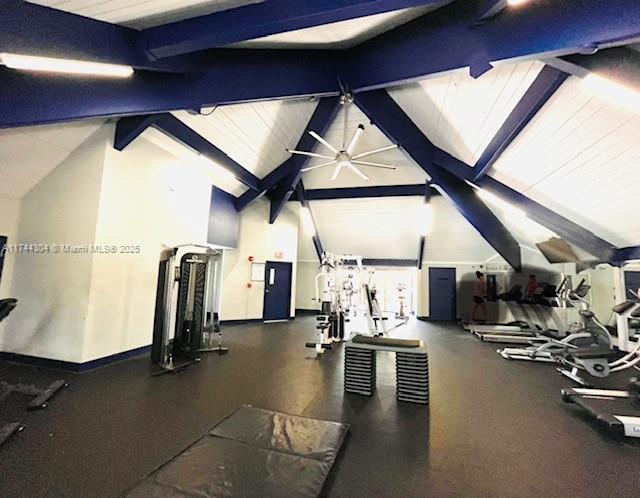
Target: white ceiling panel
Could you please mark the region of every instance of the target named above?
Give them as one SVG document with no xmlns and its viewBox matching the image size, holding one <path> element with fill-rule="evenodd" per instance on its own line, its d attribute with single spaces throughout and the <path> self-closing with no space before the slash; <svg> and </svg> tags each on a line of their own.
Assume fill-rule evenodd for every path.
<svg viewBox="0 0 640 498">
<path fill-rule="evenodd" d="M 221 167 L 201 157 L 189 148 L 172 138 L 153 128 L 148 128 L 140 137 L 145 139 L 169 153 L 177 159 L 188 164 L 192 167 L 198 169 L 210 177 L 212 184 L 229 193 L 237 197 L 249 189 Z"/>
<path fill-rule="evenodd" d="M 442 196 L 431 198 L 432 212 L 432 228 L 426 240 L 424 256 L 423 261 L 443 263 L 470 263 L 474 264 L 486 261 L 496 256 L 496 252 L 492 247 L 466 219 L 459 212 L 448 198 Z"/>
<path fill-rule="evenodd" d="M 318 227 L 318 231 L 325 250 L 336 253 L 348 253 L 360 255 L 366 258 L 416 259 L 418 254 L 420 231 L 417 220 L 423 203 L 422 197 L 390 197 L 388 198 L 373 198 L 315 201 L 310 202 L 311 210 Z"/>
<path fill-rule="evenodd" d="M 317 101 L 298 99 L 260 102 L 223 106 L 214 109 L 203 109 L 203 114 L 212 113 L 208 116 L 200 115 L 193 115 L 185 111 L 175 112 L 173 114 L 222 150 L 238 163 L 261 179 L 291 156 L 285 149 L 295 147 L 317 105 Z"/>
<path fill-rule="evenodd" d="M 614 88 L 608 92 L 594 91 L 582 79 L 570 77 L 502 155 L 492 168 L 491 175 L 618 246 L 640 245 L 640 224 L 638 220 L 637 209 L 640 190 L 640 114 L 631 104 L 622 106 L 608 99 L 616 93 Z"/>
<path fill-rule="evenodd" d="M 189 18 L 260 2 L 262 0 L 28 0 L 32 3 L 50 7 L 106 22 L 118 24 L 138 29 L 142 29 Z"/>
<path fill-rule="evenodd" d="M 424 80 L 408 85 L 390 89 L 389 93 L 427 137 L 438 147 L 446 151 L 471 166 L 475 165 L 480 156 L 544 66 L 540 61 L 528 61 L 515 64 L 511 63 L 498 64 L 495 68 L 476 79 L 471 78 L 466 69 L 453 72 L 445 76 Z"/>
<path fill-rule="evenodd" d="M 84 121 L 68 124 L 41 126 L 0 130 L 0 193 L 20 197 L 25 195 L 103 124 L 104 121 Z"/>
<path fill-rule="evenodd" d="M 348 170 L 343 170 L 335 181 L 330 180 L 335 166 L 330 166 L 303 173 L 303 180 L 306 188 L 330 188 L 384 185 L 413 184 L 424 183 L 427 177 L 423 170 L 409 157 L 402 150 L 390 150 L 368 157 L 362 160 L 398 166 L 396 170 L 388 170 L 363 166 L 359 167 L 371 180 L 365 180 Z M 347 136 L 347 143 L 360 123 L 365 126 L 365 132 L 358 144 L 355 152 L 359 153 L 392 145 L 385 135 L 375 126 L 371 125 L 369 119 L 353 104 L 348 111 Z M 323 137 L 337 148 L 342 149 L 344 122 L 344 110 L 341 110 Z M 322 145 L 318 144 L 313 150 L 319 153 L 331 155 L 330 151 Z M 315 158 L 308 162 L 309 167 L 327 161 Z"/>
<path fill-rule="evenodd" d="M 341 49 L 349 48 L 397 27 L 438 8 L 433 6 L 410 8 L 327 24 L 304 29 L 281 33 L 230 45 L 236 48 L 289 48 L 302 49 L 306 48 Z"/>
</svg>

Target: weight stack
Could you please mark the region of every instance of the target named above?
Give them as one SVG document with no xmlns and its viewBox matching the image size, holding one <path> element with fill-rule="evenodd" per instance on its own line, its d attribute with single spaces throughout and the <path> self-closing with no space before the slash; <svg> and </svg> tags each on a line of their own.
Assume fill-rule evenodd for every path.
<svg viewBox="0 0 640 498">
<path fill-rule="evenodd" d="M 428 357 L 427 353 L 419 354 L 401 353 L 399 351 L 396 355 L 396 396 L 399 401 L 403 401 L 422 404 L 428 404 L 429 396 L 428 361 Z"/>
<path fill-rule="evenodd" d="M 369 396 L 373 395 L 376 384 L 376 351 L 359 348 L 347 347 L 345 349 L 344 376 L 344 387 L 346 392 Z"/>
</svg>

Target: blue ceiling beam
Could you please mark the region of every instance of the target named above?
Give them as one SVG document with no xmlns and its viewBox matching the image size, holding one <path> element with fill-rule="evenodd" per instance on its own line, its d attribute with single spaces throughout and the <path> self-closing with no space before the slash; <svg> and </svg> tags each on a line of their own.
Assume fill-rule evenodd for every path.
<svg viewBox="0 0 640 498">
<path fill-rule="evenodd" d="M 488 176 L 484 177 L 478 181 L 477 185 L 501 199 L 525 212 L 529 218 L 552 231 L 568 242 L 577 246 L 588 252 L 602 261 L 609 261 L 614 250 L 615 246 L 586 229 L 536 202 L 517 191 Z"/>
<path fill-rule="evenodd" d="M 163 58 L 201 51 L 243 41 L 296 30 L 413 7 L 449 4 L 451 0 L 329 0 L 315 1 L 269 0 L 176 22 L 144 30 L 140 36 L 140 44 L 155 58 Z"/>
<path fill-rule="evenodd" d="M 425 196 L 425 184 L 410 184 L 408 185 L 394 185 L 372 186 L 357 187 L 335 188 L 307 189 L 305 194 L 308 201 L 346 199 L 369 198 L 396 197 Z M 439 195 L 438 190 L 432 189 L 432 195 Z M 289 200 L 298 200 L 296 194 Z"/>
<path fill-rule="evenodd" d="M 191 58 L 174 58 L 157 61 L 151 60 L 138 46 L 139 31 L 95 20 L 59 10 L 29 3 L 21 0 L 0 0 L 0 51 L 4 52 L 92 61 L 107 63 L 130 65 L 136 68 L 160 71 L 186 72 L 193 67 L 197 59 Z"/>
<path fill-rule="evenodd" d="M 482 178 L 504 151 L 527 125 L 569 76 L 568 74 L 550 66 L 545 66 L 520 100 L 486 148 L 477 162 L 474 168 L 475 173 L 474 180 Z"/>
<path fill-rule="evenodd" d="M 315 232 L 312 236 L 312 240 L 320 263 L 322 261 L 322 257 L 324 250 L 320 237 L 318 226 L 316 222 L 307 199 L 305 189 L 302 181 L 299 181 L 296 187 L 296 194 L 299 201 L 303 207 L 307 209 L 311 217 L 312 222 L 314 226 Z"/>
<path fill-rule="evenodd" d="M 83 78 L 48 74 L 40 74 L 11 70 L 0 66 L 0 128 L 47 124 L 93 118 L 117 117 L 164 112 L 183 109 L 199 109 L 204 106 L 259 100 L 312 96 L 335 95 L 339 93 L 338 75 L 335 71 L 337 54 L 301 50 L 245 51 L 228 50 L 207 54 L 200 75 L 184 75 L 139 71 L 130 79 Z"/>
<path fill-rule="evenodd" d="M 174 116 L 170 114 L 164 114 L 155 117 L 152 126 L 157 129 L 168 135 L 221 166 L 233 174 L 237 180 L 243 183 L 251 189 L 256 190 L 260 189 L 260 180 L 250 172 L 231 158 L 225 153 Z"/>
<path fill-rule="evenodd" d="M 485 240 L 517 271 L 521 271 L 521 253 L 519 244 L 501 222 L 476 194 L 474 188 L 458 177 L 434 163 L 434 153 L 436 148 L 410 119 L 385 90 L 356 94 L 356 103 L 362 110 L 391 141 L 399 144 L 430 177 L 432 185 L 438 186 L 460 212 L 476 229 Z"/>
<path fill-rule="evenodd" d="M 616 263 L 622 263 L 628 261 L 640 260 L 640 246 L 633 246 L 629 247 L 621 248 L 615 250 L 610 260 L 611 262 Z"/>
<path fill-rule="evenodd" d="M 116 125 L 114 148 L 117 150 L 122 151 L 149 127 L 155 123 L 158 115 L 144 115 L 140 116 L 128 117 L 119 119 Z"/>
<path fill-rule="evenodd" d="M 286 174 L 278 183 L 274 190 L 271 198 L 270 223 L 274 223 L 281 211 L 292 194 L 299 181 L 302 174 L 301 170 L 308 164 L 310 157 L 301 155 L 292 155 L 285 163 L 284 167 Z M 340 105 L 338 97 L 329 97 L 320 100 L 313 114 L 295 148 L 296 150 L 311 151 L 317 143 L 315 139 L 309 135 L 308 131 L 314 131 L 320 135 L 324 135 L 337 114 Z"/>
<path fill-rule="evenodd" d="M 640 3 L 636 0 L 564 0 L 532 2 L 518 8 L 508 8 L 489 22 L 478 25 L 477 1 L 465 1 L 455 2 L 362 44 L 352 50 L 349 75 L 345 79 L 355 91 L 380 88 L 411 81 L 458 68 L 471 67 L 484 68 L 489 62 L 517 58 L 535 58 L 559 56 L 583 51 L 587 48 L 637 38 L 640 34 Z"/>
<path fill-rule="evenodd" d="M 472 182 L 477 186 L 484 189 L 517 208 L 525 212 L 530 219 L 554 232 L 560 237 L 590 253 L 602 261 L 608 261 L 616 247 L 588 230 L 538 203 L 530 198 L 487 175 L 477 181 L 473 182 L 474 169 L 442 150 L 436 149 L 433 155 L 433 162 L 459 179 Z"/>
</svg>

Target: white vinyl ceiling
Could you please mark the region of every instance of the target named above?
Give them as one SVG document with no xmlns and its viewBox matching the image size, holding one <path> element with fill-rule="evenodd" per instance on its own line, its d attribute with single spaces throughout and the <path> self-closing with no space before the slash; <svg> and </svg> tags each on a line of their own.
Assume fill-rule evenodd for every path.
<svg viewBox="0 0 640 498">
<path fill-rule="evenodd" d="M 416 221 L 423 203 L 423 197 L 391 197 L 380 198 L 348 199 L 310 202 L 310 207 L 317 225 L 321 240 L 325 250 L 336 253 L 345 253 L 356 254 L 368 258 L 417 259 L 419 244 L 419 228 Z"/>
<path fill-rule="evenodd" d="M 330 188 L 384 185 L 415 184 L 424 183 L 427 177 L 423 170 L 401 150 L 391 150 L 365 158 L 365 160 L 398 166 L 396 170 L 388 170 L 363 166 L 359 168 L 371 179 L 365 180 L 348 170 L 343 170 L 335 181 L 331 180 L 334 167 L 330 166 L 303 173 L 303 180 L 306 188 Z M 371 125 L 369 120 L 356 105 L 351 105 L 348 112 L 347 137 L 348 142 L 359 124 L 364 124 L 365 132 L 356 149 L 356 153 L 384 147 L 392 144 L 376 126 Z M 324 137 L 331 144 L 340 149 L 343 141 L 344 119 L 344 110 L 340 110 Z M 319 143 L 313 150 L 319 153 L 331 155 L 330 151 Z M 327 161 L 315 158 L 308 162 L 308 167 Z"/>
<path fill-rule="evenodd" d="M 66 124 L 8 129 L 0 129 L 0 193 L 17 197 L 21 197 L 25 195 L 105 122 L 92 120 Z"/>
<path fill-rule="evenodd" d="M 368 258 L 393 259 L 418 259 L 420 236 L 424 233 L 425 223 L 424 198 L 417 197 L 397 197 L 310 201 L 310 207 L 318 227 L 318 232 L 324 248 L 330 252 L 356 254 Z M 485 261 L 495 257 L 496 252 L 445 197 L 433 197 L 431 201 L 433 212 L 433 223 L 426 243 L 424 261 L 444 263 Z M 312 247 L 306 241 L 302 256 L 311 260 L 315 260 L 315 252 L 311 252 Z"/>
<path fill-rule="evenodd" d="M 570 77 L 503 154 L 490 171 L 490 175 L 594 232 L 617 246 L 640 245 L 640 223 L 638 219 L 638 202 L 640 194 L 640 115 L 630 99 L 624 106 L 609 100 L 607 95 L 614 95 L 616 91 L 605 92 L 593 91 L 582 79 Z"/>
<path fill-rule="evenodd" d="M 32 3 L 54 8 L 87 17 L 111 23 L 119 24 L 138 29 L 142 29 L 188 18 L 243 6 L 254 3 L 258 3 L 262 0 L 27 0 Z"/>
<path fill-rule="evenodd" d="M 291 156 L 286 149 L 295 147 L 317 105 L 317 101 L 304 99 L 259 102 L 222 106 L 215 109 L 203 109 L 202 113 L 210 115 L 194 115 L 185 111 L 175 112 L 174 115 L 209 141 L 214 144 L 247 170 L 261 179 Z"/>
<path fill-rule="evenodd" d="M 471 166 L 475 165 L 484 150 L 544 66 L 540 61 L 528 61 L 528 62 L 499 64 L 494 68 L 477 79 L 470 77 L 467 69 L 455 71 L 445 76 L 424 80 L 411 84 L 390 89 L 389 93 L 434 145 L 446 151 Z"/>
</svg>

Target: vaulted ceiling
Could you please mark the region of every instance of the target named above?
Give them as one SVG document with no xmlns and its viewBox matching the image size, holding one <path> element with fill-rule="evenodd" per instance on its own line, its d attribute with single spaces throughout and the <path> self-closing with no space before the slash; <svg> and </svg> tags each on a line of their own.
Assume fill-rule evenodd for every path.
<svg viewBox="0 0 640 498">
<path fill-rule="evenodd" d="M 306 190 L 420 184 L 431 178 L 432 164 L 479 186 L 496 185 L 514 199 L 539 202 L 537 220 L 549 220 L 544 207 L 554 213 L 554 228 L 571 232 L 577 224 L 596 246 L 609 243 L 612 248 L 640 245 L 640 225 L 633 223 L 640 186 L 640 150 L 637 145 L 640 106 L 637 44 L 640 4 L 625 0 L 615 7 L 601 0 L 544 2 L 536 0 L 514 9 L 501 0 L 436 0 L 336 1 L 300 6 L 296 13 L 282 8 L 286 1 L 200 0 L 33 0 L 31 10 L 18 2 L 0 39 L 0 49 L 33 48 L 47 39 L 48 50 L 58 54 L 67 48 L 74 57 L 129 63 L 140 73 L 129 85 L 95 81 L 82 85 L 67 79 L 25 77 L 0 67 L 0 99 L 12 105 L 2 109 L 0 127 L 100 118 L 88 121 L 1 132 L 0 166 L 5 190 L 21 196 L 107 118 L 169 112 L 255 178 L 254 186 L 226 177 L 217 184 L 239 198 L 263 187 L 282 196 L 293 166 L 287 149 L 297 146 L 321 99 L 347 86 L 358 95 L 383 87 L 407 118 L 404 126 L 415 125 L 430 145 L 422 150 L 413 142 L 370 159 L 396 165 L 397 171 L 366 169 L 369 182 L 345 171 L 333 182 L 330 167 L 301 174 Z M 348 137 L 361 122 L 367 128 L 357 150 L 380 148 L 399 141 L 369 111 L 353 105 L 347 123 Z M 152 126 L 141 135 L 187 161 L 188 147 Z M 341 144 L 344 131 L 341 108 L 323 135 L 332 143 Z M 16 37 L 16 19 L 28 15 L 38 30 Z M 401 199 L 376 201 L 393 214 L 418 198 Z M 311 205 L 319 220 L 328 219 L 332 208 L 317 201 Z M 626 85 L 620 92 L 590 76 L 595 74 Z M 515 233 L 519 229 L 492 206 L 501 221 Z M 549 83 L 549 64 L 563 77 Z M 47 155 L 46 140 L 55 141 Z M 36 4 L 58 10 L 39 9 Z"/>
</svg>

